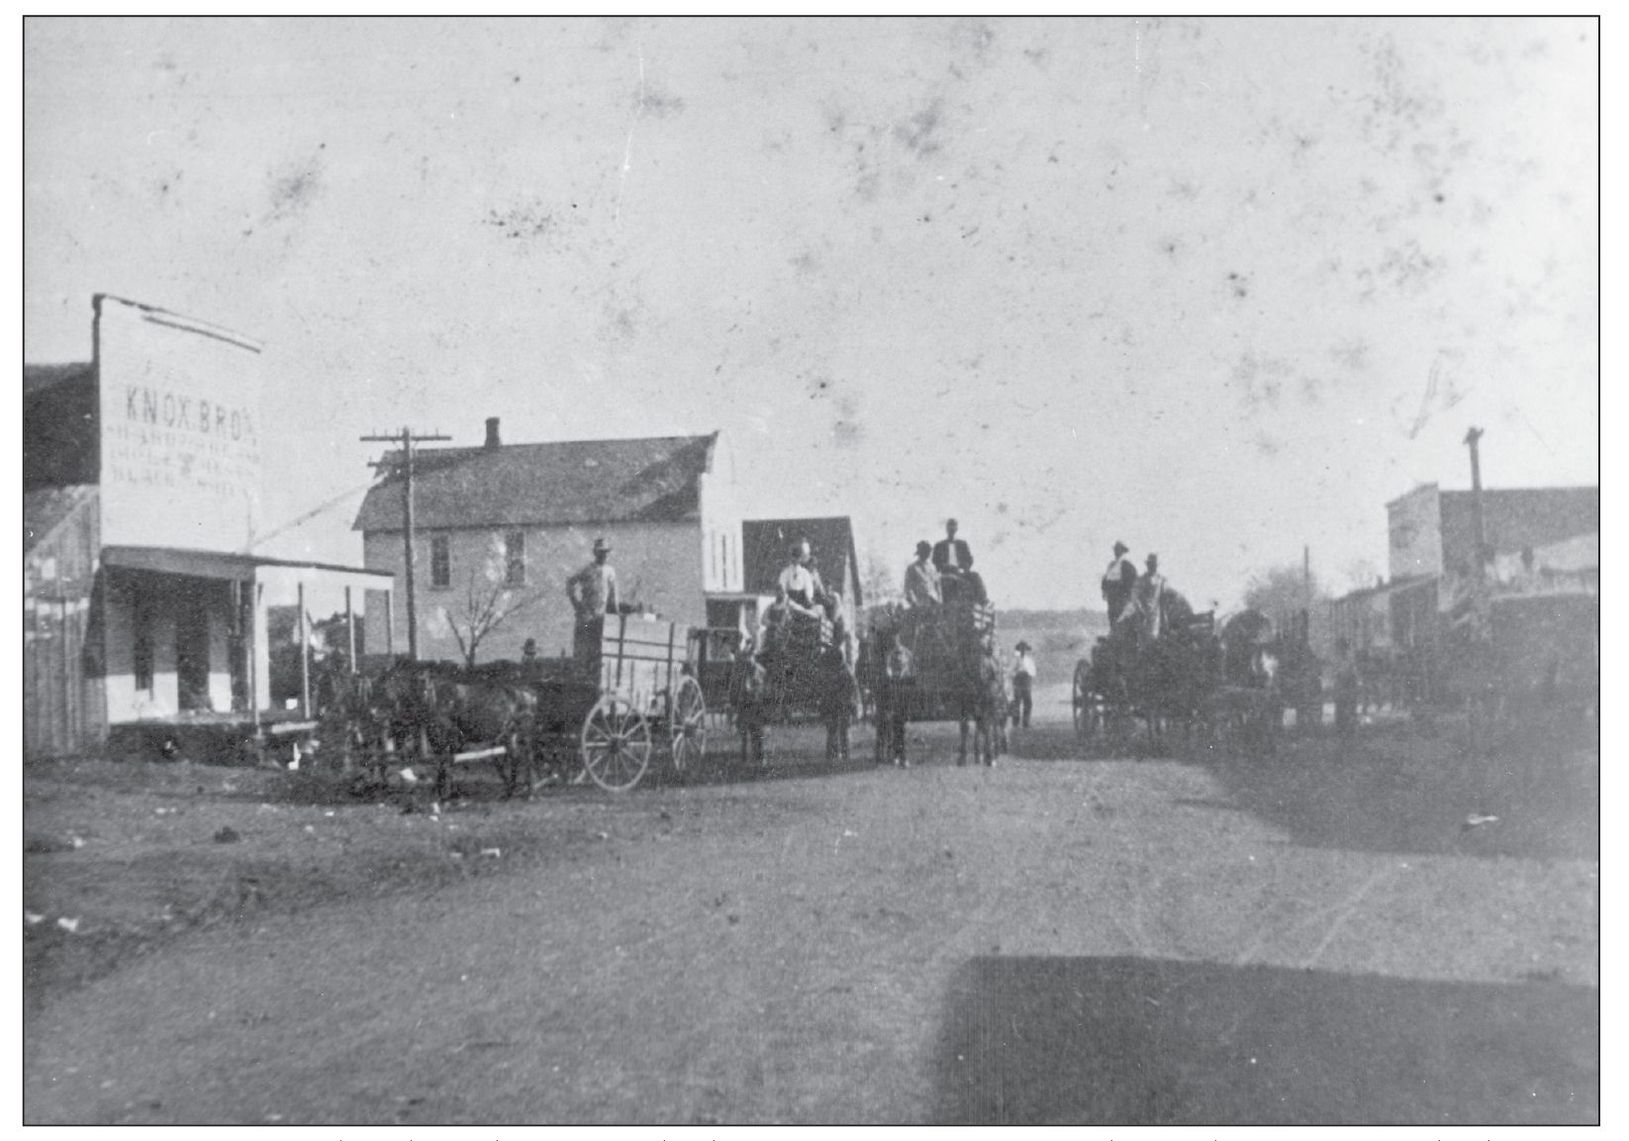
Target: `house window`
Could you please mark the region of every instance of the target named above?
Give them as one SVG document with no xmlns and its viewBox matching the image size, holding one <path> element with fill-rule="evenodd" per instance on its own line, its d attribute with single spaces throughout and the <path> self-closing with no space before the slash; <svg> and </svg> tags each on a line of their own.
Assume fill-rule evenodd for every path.
<svg viewBox="0 0 1629 1141">
<path fill-rule="evenodd" d="M 520 530 L 511 530 L 505 534 L 505 550 L 506 564 L 505 579 L 506 585 L 515 586 L 524 585 L 526 580 L 525 555 L 525 532 Z"/>
<path fill-rule="evenodd" d="M 154 688 L 154 655 L 151 613 L 143 606 L 135 610 L 133 638 L 133 664 L 134 686 L 137 691 L 151 694 Z"/>
<path fill-rule="evenodd" d="M 431 537 L 431 587 L 450 587 L 450 546 L 448 536 L 443 535 Z"/>
</svg>

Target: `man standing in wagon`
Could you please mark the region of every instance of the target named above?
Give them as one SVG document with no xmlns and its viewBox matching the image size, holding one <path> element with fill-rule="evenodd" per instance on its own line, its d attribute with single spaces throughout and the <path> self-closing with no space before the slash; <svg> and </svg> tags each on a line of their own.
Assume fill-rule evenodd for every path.
<svg viewBox="0 0 1629 1141">
<path fill-rule="evenodd" d="M 594 541 L 592 561 L 567 579 L 566 590 L 576 614 L 574 637 L 574 656 L 580 663 L 591 664 L 598 654 L 603 630 L 603 618 L 608 613 L 616 613 L 619 605 L 615 569 L 607 562 L 611 549 L 602 537 Z"/>
</svg>

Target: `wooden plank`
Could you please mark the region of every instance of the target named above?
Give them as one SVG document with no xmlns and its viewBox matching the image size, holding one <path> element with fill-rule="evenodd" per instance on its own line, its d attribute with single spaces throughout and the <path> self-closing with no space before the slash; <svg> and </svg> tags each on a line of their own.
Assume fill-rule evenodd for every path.
<svg viewBox="0 0 1629 1141">
<path fill-rule="evenodd" d="M 689 639 L 688 629 L 680 625 L 664 623 L 650 629 L 635 627 L 613 634 L 608 632 L 602 636 L 601 645 L 602 651 L 610 652 L 620 645 L 641 646 L 664 649 L 671 643 L 682 644 Z"/>
<path fill-rule="evenodd" d="M 456 753 L 451 759 L 455 763 L 464 763 L 487 759 L 497 756 L 505 755 L 508 750 L 502 745 Z"/>
</svg>

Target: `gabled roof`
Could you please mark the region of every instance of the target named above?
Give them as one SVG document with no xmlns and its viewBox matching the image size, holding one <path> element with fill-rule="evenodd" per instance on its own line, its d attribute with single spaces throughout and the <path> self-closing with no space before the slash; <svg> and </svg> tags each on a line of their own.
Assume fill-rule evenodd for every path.
<svg viewBox="0 0 1629 1141">
<path fill-rule="evenodd" d="M 769 520 L 748 520 L 743 522 L 743 587 L 747 592 L 774 594 L 780 570 L 786 565 L 789 546 L 800 538 L 807 538 L 811 546 L 812 562 L 829 588 L 851 594 L 854 606 L 863 606 L 859 582 L 860 572 L 851 522 L 848 516 Z"/>
<path fill-rule="evenodd" d="M 95 483 L 99 479 L 98 460 L 99 431 L 97 421 L 99 393 L 96 367 L 91 361 L 62 364 L 23 364 L 23 480 L 25 490 Z"/>
<path fill-rule="evenodd" d="M 23 550 L 25 555 L 51 534 L 85 504 L 95 500 L 98 489 L 95 485 L 71 485 L 25 491 L 23 499 Z"/>
<path fill-rule="evenodd" d="M 694 520 L 700 517 L 700 476 L 710 471 L 716 433 L 710 435 L 558 442 L 487 447 L 425 449 L 414 452 L 415 524 L 422 529 Z M 391 474 L 374 485 L 365 497 L 353 528 L 365 532 L 402 530 L 401 475 Z M 390 453 L 385 459 L 393 463 L 400 453 Z"/>
</svg>

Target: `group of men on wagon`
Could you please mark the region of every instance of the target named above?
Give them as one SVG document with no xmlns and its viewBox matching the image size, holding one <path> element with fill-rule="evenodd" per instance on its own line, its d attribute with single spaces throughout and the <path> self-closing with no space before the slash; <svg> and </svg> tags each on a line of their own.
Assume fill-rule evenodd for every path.
<svg viewBox="0 0 1629 1141">
<path fill-rule="evenodd" d="M 1125 557 L 1130 549 L 1121 541 L 1114 544 L 1112 559 L 1101 580 L 1101 593 L 1107 605 L 1111 631 L 1135 638 L 1138 642 L 1160 638 L 1163 633 L 1164 597 L 1167 582 L 1159 571 L 1158 555 L 1151 553 L 1146 556 L 1144 573 L 1138 574 L 1131 560 Z"/>
<path fill-rule="evenodd" d="M 958 521 L 952 518 L 946 520 L 946 538 L 932 544 L 923 539 L 916 544 L 915 559 L 905 570 L 904 595 L 907 606 L 918 609 L 930 608 L 964 600 L 982 604 L 988 601 L 982 578 L 973 568 L 974 559 L 966 540 L 957 537 Z"/>
</svg>

